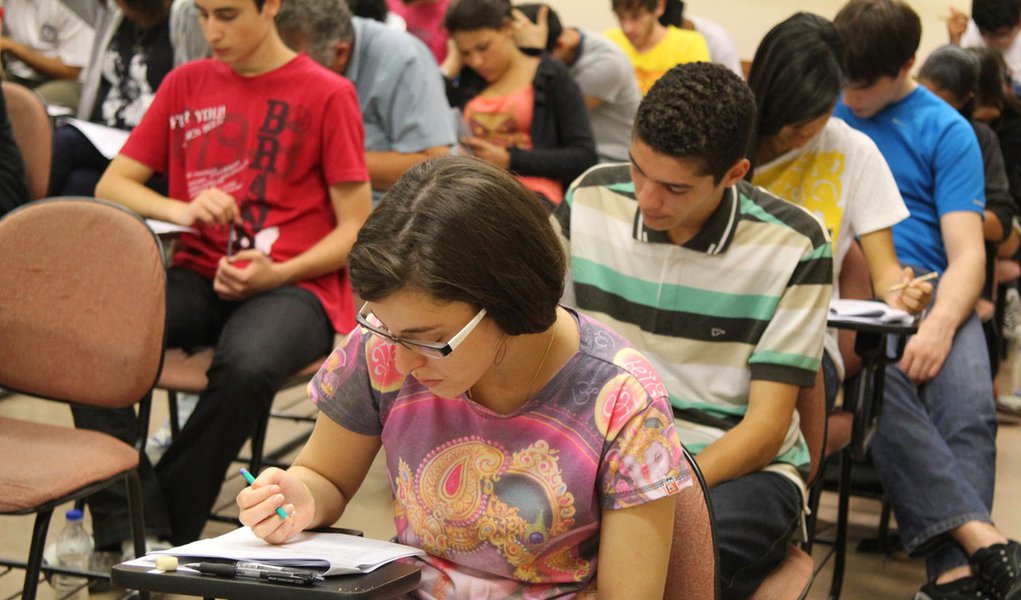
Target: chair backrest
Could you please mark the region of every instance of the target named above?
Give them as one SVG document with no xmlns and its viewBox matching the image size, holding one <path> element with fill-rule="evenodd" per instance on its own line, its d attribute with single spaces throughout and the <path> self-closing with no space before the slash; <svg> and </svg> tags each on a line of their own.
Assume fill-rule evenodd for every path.
<svg viewBox="0 0 1021 600">
<path fill-rule="evenodd" d="M 679 494 L 676 506 L 672 546 L 664 596 L 664 600 L 715 600 L 719 595 L 718 561 L 712 512 L 708 497 L 706 484 L 694 460 L 685 449 L 684 455 L 692 471 L 694 483 Z"/>
<path fill-rule="evenodd" d="M 799 419 L 799 427 L 808 446 L 811 461 L 809 471 L 805 479 L 807 485 L 811 485 L 818 473 L 824 457 L 827 429 L 827 418 L 825 392 L 821 369 L 816 375 L 815 388 L 800 388 L 796 406 Z"/>
<path fill-rule="evenodd" d="M 165 270 L 157 239 L 138 216 L 113 204 L 86 198 L 57 198 L 30 203 L 8 214 L 0 224 L 0 386 L 37 396 L 83 404 L 112 407 L 128 406 L 140 400 L 150 391 L 158 378 L 163 352 L 165 317 Z"/>
<path fill-rule="evenodd" d="M 848 251 L 843 260 L 839 280 L 839 294 L 841 298 L 869 300 L 874 299 L 871 279 L 866 258 L 858 240 L 852 240 Z M 842 328 L 839 332 L 839 344 L 845 370 L 845 381 L 859 373 L 861 369 L 861 360 L 854 350 L 856 336 L 855 332 Z"/>
<path fill-rule="evenodd" d="M 26 177 L 30 199 L 34 200 L 42 198 L 47 194 L 49 183 L 52 155 L 52 126 L 43 100 L 33 91 L 21 85 L 10 82 L 3 82 L 2 87 L 14 137 L 25 163 Z"/>
</svg>

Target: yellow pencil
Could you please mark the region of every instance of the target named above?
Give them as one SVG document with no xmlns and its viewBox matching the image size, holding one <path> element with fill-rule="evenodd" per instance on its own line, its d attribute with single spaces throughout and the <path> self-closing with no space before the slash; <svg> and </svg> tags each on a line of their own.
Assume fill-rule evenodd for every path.
<svg viewBox="0 0 1021 600">
<path fill-rule="evenodd" d="M 894 285 L 889 288 L 889 292 L 897 291 L 916 284 L 932 280 L 938 278 L 939 274 L 934 271 L 924 275 L 916 277 L 908 282 Z"/>
</svg>

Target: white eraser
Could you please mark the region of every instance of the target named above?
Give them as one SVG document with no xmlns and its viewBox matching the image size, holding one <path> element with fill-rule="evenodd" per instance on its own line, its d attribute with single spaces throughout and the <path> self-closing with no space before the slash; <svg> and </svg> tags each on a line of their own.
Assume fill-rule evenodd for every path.
<svg viewBox="0 0 1021 600">
<path fill-rule="evenodd" d="M 156 569 L 160 571 L 176 571 L 178 567 L 178 558 L 174 556 L 161 555 L 156 557 Z"/>
</svg>

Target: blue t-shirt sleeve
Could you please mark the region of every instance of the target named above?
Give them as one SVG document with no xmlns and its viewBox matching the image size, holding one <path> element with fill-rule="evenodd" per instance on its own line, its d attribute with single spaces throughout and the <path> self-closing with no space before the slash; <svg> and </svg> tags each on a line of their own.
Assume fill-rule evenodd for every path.
<svg viewBox="0 0 1021 600">
<path fill-rule="evenodd" d="M 934 198 L 939 218 L 951 212 L 963 211 L 982 213 L 985 207 L 983 158 L 974 131 L 966 121 L 959 119 L 948 126 L 935 148 L 934 165 Z"/>
</svg>

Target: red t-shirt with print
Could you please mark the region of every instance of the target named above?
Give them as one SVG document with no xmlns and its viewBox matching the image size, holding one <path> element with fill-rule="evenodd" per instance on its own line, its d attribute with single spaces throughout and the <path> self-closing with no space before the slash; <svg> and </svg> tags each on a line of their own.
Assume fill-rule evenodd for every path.
<svg viewBox="0 0 1021 600">
<path fill-rule="evenodd" d="M 369 180 L 364 155 L 364 133 L 354 86 L 301 54 L 278 69 L 253 77 L 242 77 L 224 63 L 213 59 L 195 61 L 176 68 L 167 76 L 142 121 L 133 131 L 121 153 L 168 177 L 169 197 L 190 202 L 204 190 L 215 187 L 237 199 L 244 222 L 236 235 L 235 250 L 257 248 L 276 262 L 284 262 L 306 251 L 335 228 L 336 218 L 329 195 L 329 185 Z M 226 253 L 229 229 L 196 224 L 197 234 L 183 234 L 173 263 L 213 279 L 219 261 Z M 296 283 L 316 295 L 337 331 L 346 332 L 354 326 L 354 307 L 345 269 Z"/>
</svg>

